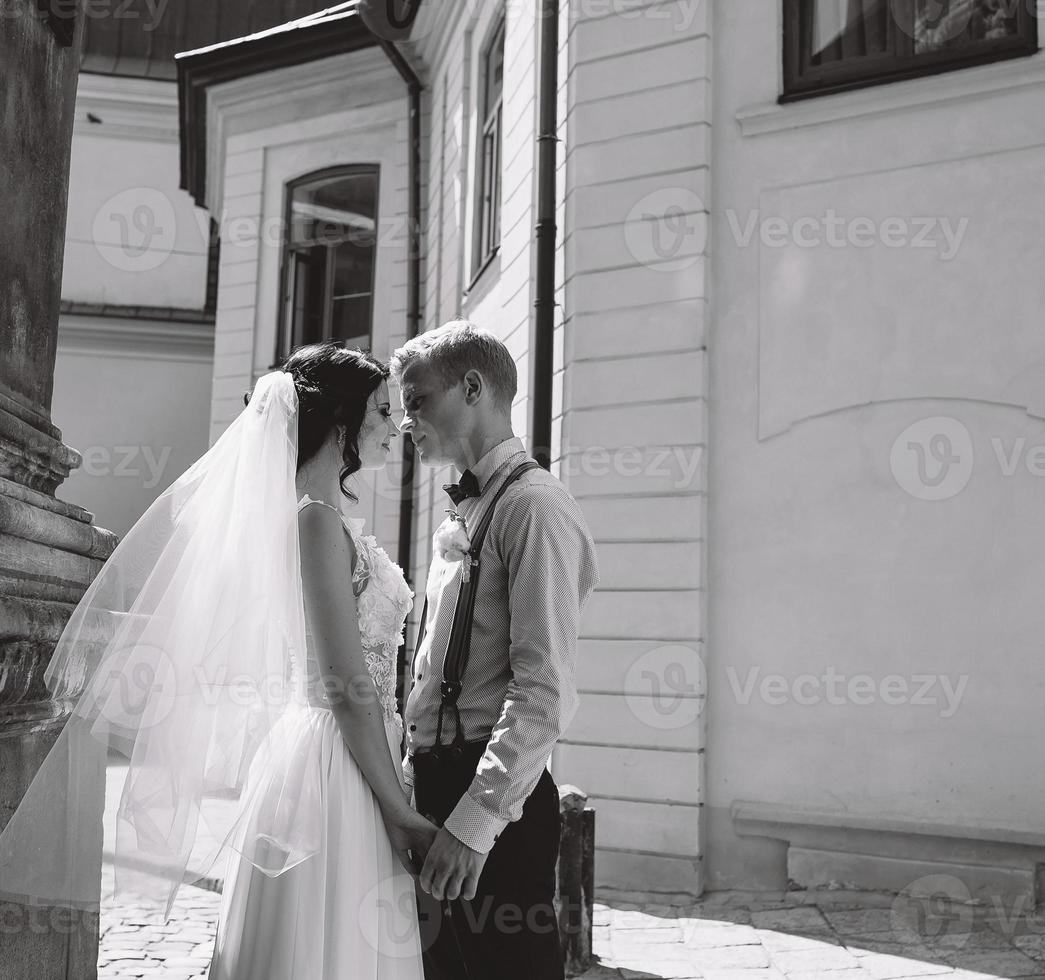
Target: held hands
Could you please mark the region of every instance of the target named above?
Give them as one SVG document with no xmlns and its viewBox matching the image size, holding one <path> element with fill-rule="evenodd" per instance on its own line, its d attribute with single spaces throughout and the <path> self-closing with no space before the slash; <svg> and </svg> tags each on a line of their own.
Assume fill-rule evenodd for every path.
<svg viewBox="0 0 1045 980">
<path fill-rule="evenodd" d="M 488 856 L 473 850 L 461 842 L 444 828 L 440 828 L 427 852 L 427 857 L 420 875 L 420 888 L 438 900 L 474 899 L 482 871 Z"/>
<path fill-rule="evenodd" d="M 396 814 L 394 818 L 386 820 L 386 828 L 394 850 L 406 870 L 416 878 L 438 832 L 437 826 L 428 819 L 409 808 L 405 808 Z"/>
</svg>

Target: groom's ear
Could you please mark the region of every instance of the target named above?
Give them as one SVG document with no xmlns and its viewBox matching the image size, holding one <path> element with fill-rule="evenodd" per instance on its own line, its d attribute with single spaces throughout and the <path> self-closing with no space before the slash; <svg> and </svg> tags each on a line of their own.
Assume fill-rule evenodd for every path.
<svg viewBox="0 0 1045 980">
<path fill-rule="evenodd" d="M 465 401 L 469 404 L 473 404 L 478 401 L 483 392 L 485 385 L 482 376 L 478 370 L 474 369 L 470 369 L 464 376 L 463 381 Z"/>
</svg>

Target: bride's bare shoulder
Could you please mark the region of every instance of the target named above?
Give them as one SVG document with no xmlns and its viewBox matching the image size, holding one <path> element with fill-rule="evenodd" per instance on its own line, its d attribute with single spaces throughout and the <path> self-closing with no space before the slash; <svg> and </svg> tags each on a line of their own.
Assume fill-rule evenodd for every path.
<svg viewBox="0 0 1045 980">
<path fill-rule="evenodd" d="M 299 540 L 302 566 L 306 564 L 316 569 L 342 570 L 347 559 L 349 568 L 354 567 L 356 557 L 354 544 L 339 513 L 331 506 L 316 501 L 299 509 L 298 517 Z"/>
</svg>

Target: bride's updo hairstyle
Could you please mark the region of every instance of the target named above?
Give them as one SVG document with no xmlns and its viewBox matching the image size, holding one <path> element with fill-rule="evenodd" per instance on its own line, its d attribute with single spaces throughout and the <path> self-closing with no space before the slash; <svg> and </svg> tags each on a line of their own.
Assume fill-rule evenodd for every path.
<svg viewBox="0 0 1045 980">
<path fill-rule="evenodd" d="M 357 499 L 344 482 L 361 468 L 358 439 L 368 408 L 369 399 L 381 383 L 389 378 L 389 369 L 366 352 L 348 347 L 340 339 L 297 347 L 279 368 L 293 376 L 298 400 L 298 470 L 314 457 L 336 426 L 345 425 L 346 435 L 343 456 L 344 466 L 338 475 L 342 493 L 353 501 Z M 245 404 L 251 399 L 249 392 L 244 398 Z"/>
</svg>

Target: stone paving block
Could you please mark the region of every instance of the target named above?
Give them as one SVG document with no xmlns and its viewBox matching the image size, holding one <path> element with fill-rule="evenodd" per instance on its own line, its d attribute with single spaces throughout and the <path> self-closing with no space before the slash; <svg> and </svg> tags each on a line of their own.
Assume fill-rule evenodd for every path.
<svg viewBox="0 0 1045 980">
<path fill-rule="evenodd" d="M 803 934 L 818 933 L 830 933 L 831 929 L 821 911 L 813 906 L 761 911 L 752 911 L 752 924 L 760 929 Z"/>
<path fill-rule="evenodd" d="M 815 950 L 825 947 L 841 947 L 838 939 L 829 933 L 817 934 L 796 934 L 766 930 L 756 930 L 755 934 L 757 938 L 770 952 L 797 950 Z"/>
<path fill-rule="evenodd" d="M 1043 972 L 1041 963 L 1014 949 L 1007 950 L 962 952 L 953 955 L 950 962 L 955 969 L 984 973 L 994 977 L 1002 977 L 1010 980 Z"/>
<path fill-rule="evenodd" d="M 680 910 L 679 922 L 696 921 L 708 926 L 751 925 L 751 911 L 744 909 L 706 909 L 699 907 L 692 907 Z"/>
<path fill-rule="evenodd" d="M 899 941 L 888 937 L 884 934 L 876 934 L 857 941 L 847 937 L 842 944 L 855 956 L 860 958 L 872 955 L 888 955 L 913 960 L 949 962 L 943 952 L 923 943 Z"/>
<path fill-rule="evenodd" d="M 863 934 L 882 932 L 891 932 L 893 928 L 893 916 L 890 909 L 860 909 L 856 910 L 823 910 L 824 916 L 829 924 L 840 936 L 848 932 Z"/>
<path fill-rule="evenodd" d="M 684 937 L 681 929 L 622 929 L 611 932 L 609 937 L 610 947 L 615 950 L 623 946 L 649 946 L 682 945 Z"/>
<path fill-rule="evenodd" d="M 703 949 L 694 951 L 697 955 L 701 973 L 705 974 L 712 970 L 745 970 L 768 969 L 771 965 L 768 953 L 761 945 L 743 945 L 735 946 Z"/>
<path fill-rule="evenodd" d="M 607 966 L 601 963 L 596 963 L 576 980 L 611 980 L 619 980 L 620 976 L 620 972 L 615 968 Z"/>
<path fill-rule="evenodd" d="M 698 920 L 688 920 L 682 931 L 684 944 L 692 948 L 710 948 L 743 945 L 756 945 L 760 943 L 759 933 L 752 927 L 742 925 L 716 926 L 706 927 Z"/>
<path fill-rule="evenodd" d="M 861 968 L 874 980 L 899 980 L 914 977 L 925 977 L 950 974 L 953 970 L 950 964 L 906 957 L 881 954 L 873 954 L 859 959 Z"/>
<path fill-rule="evenodd" d="M 868 975 L 858 966 L 851 969 L 838 970 L 830 969 L 823 970 L 788 972 L 787 976 L 788 980 L 869 980 Z"/>
<path fill-rule="evenodd" d="M 775 951 L 770 953 L 772 964 L 785 973 L 854 969 L 860 965 L 857 959 L 843 947 L 824 944 L 821 948 L 809 949 Z"/>
<path fill-rule="evenodd" d="M 704 980 L 788 980 L 785 975 L 775 968 L 770 967 L 765 969 L 738 970 L 733 968 L 717 969 L 704 969 L 701 975 Z"/>
<path fill-rule="evenodd" d="M 1045 936 L 1032 934 L 1013 937 L 1013 944 L 1025 954 L 1037 960 L 1045 961 Z"/>
<path fill-rule="evenodd" d="M 678 929 L 678 923 L 675 917 L 668 918 L 653 916 L 639 910 L 631 910 L 629 911 L 616 911 L 613 915 L 610 923 L 613 929 Z"/>
<path fill-rule="evenodd" d="M 693 970 L 693 966 L 685 961 L 659 961 L 655 963 L 648 963 L 644 961 L 630 961 L 619 966 L 620 976 L 629 980 L 649 980 L 653 977 L 663 980 L 701 980 L 701 975 Z"/>
<path fill-rule="evenodd" d="M 1013 943 L 1008 937 L 989 930 L 979 930 L 970 932 L 956 932 L 927 939 L 927 944 L 934 948 L 956 952 L 963 951 L 981 951 L 997 949 L 1009 949 L 1013 948 Z"/>
</svg>

